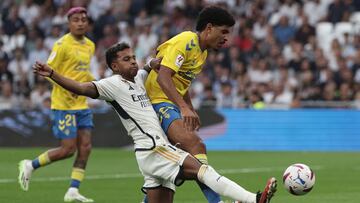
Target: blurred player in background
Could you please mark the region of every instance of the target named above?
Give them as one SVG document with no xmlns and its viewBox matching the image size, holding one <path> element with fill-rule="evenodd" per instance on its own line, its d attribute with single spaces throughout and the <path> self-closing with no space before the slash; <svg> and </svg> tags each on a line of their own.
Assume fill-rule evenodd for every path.
<svg viewBox="0 0 360 203">
<path fill-rule="evenodd" d="M 53 162 L 71 157 L 77 151 L 71 175 L 71 181 L 70 186 L 64 197 L 65 202 L 79 201 L 82 202 L 93 202 L 93 200 L 82 196 L 79 192 L 79 187 L 84 177 L 85 170 L 91 150 L 91 133 L 93 126 L 92 113 L 87 104 L 86 97 L 72 93 L 64 89 L 52 81 L 53 87 L 51 97 L 51 104 L 53 124 L 53 132 L 56 138 L 60 139 L 60 147 L 48 150 L 33 160 L 24 160 L 19 163 L 19 182 L 22 189 L 27 191 L 29 187 L 30 178 L 33 171 L 39 168 L 47 165 Z M 74 7 L 69 10 L 67 14 L 70 33 L 66 34 L 55 43 L 47 62 L 56 72 L 79 82 L 86 82 L 94 80 L 89 68 L 90 64 L 90 60 L 94 53 L 95 47 L 94 43 L 85 36 L 88 26 L 88 18 L 86 9 L 82 7 Z"/>
<path fill-rule="evenodd" d="M 133 50 L 125 43 L 121 43 L 113 46 L 106 51 L 106 58 L 107 64 L 112 70 L 114 75 L 99 81 L 87 82 L 78 82 L 65 77 L 58 73 L 46 64 L 38 63 L 34 64 L 34 72 L 45 77 L 49 77 L 64 88 L 77 94 L 104 100 L 111 104 L 118 114 L 129 135 L 133 138 L 136 158 L 145 181 L 142 190 L 148 194 L 148 201 L 151 203 L 172 203 L 176 185 L 181 185 L 184 180 L 197 180 L 210 187 L 220 194 L 245 203 L 268 203 L 276 190 L 276 182 L 275 178 L 270 178 L 267 183 L 262 193 L 251 193 L 227 178 L 218 174 L 212 167 L 206 164 L 202 164 L 192 156 L 186 152 L 170 144 L 161 126 L 145 89 L 144 82 L 147 78 L 150 68 L 159 66 L 159 62 L 149 65 L 143 69 L 139 70 Z"/>
<path fill-rule="evenodd" d="M 221 48 L 226 42 L 231 28 L 235 23 L 233 16 L 226 10 L 217 6 L 208 6 L 201 11 L 198 17 L 196 25 L 196 32 L 186 31 L 179 34 L 160 45 L 157 49 L 157 57 L 163 57 L 159 72 L 152 71 L 149 76 L 146 82 L 146 88 L 154 108 L 158 115 L 163 129 L 167 135 L 172 144 L 179 144 L 178 147 L 188 152 L 198 159 L 202 164 L 208 164 L 205 145 L 196 133 L 200 126 L 200 119 L 193 107 L 188 90 L 192 81 L 201 71 L 207 57 L 207 50 L 212 49 L 216 50 Z M 203 184 L 199 184 L 209 203 L 215 203 L 222 202 L 219 195 L 214 192 Z"/>
</svg>

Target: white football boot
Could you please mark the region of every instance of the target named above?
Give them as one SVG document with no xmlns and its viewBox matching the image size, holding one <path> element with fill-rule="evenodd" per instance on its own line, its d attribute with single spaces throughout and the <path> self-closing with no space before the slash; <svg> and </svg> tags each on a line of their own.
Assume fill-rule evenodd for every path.
<svg viewBox="0 0 360 203">
<path fill-rule="evenodd" d="M 89 198 L 87 198 L 80 194 L 77 188 L 70 187 L 66 193 L 64 197 L 64 202 L 84 202 L 88 203 L 90 202 L 94 202 L 94 200 Z"/>
<path fill-rule="evenodd" d="M 32 166 L 32 161 L 30 160 L 23 160 L 19 162 L 19 172 L 18 181 L 22 190 L 27 191 L 28 191 L 29 187 L 30 180 L 32 172 L 34 169 Z"/>
</svg>

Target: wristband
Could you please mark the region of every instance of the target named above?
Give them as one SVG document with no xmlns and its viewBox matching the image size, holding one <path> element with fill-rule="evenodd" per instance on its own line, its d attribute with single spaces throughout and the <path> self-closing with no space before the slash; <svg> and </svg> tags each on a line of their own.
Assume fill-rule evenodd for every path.
<svg viewBox="0 0 360 203">
<path fill-rule="evenodd" d="M 151 62 L 153 58 L 151 58 L 151 60 L 150 58 L 146 64 L 150 69 L 152 69 L 151 64 Z"/>
<path fill-rule="evenodd" d="M 50 74 L 49 77 L 50 78 L 52 78 L 52 76 L 54 72 L 54 70 L 52 69 Z"/>
</svg>

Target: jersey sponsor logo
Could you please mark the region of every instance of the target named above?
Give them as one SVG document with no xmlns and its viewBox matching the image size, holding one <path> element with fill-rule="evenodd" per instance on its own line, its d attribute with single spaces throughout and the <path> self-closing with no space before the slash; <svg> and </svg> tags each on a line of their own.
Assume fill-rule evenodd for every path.
<svg viewBox="0 0 360 203">
<path fill-rule="evenodd" d="M 89 70 L 89 66 L 87 62 L 81 61 L 79 61 L 77 66 L 75 68 L 76 71 L 88 71 Z"/>
<path fill-rule="evenodd" d="M 176 58 L 175 65 L 180 68 L 184 61 L 184 57 L 183 56 L 179 54 Z"/>
<path fill-rule="evenodd" d="M 135 95 L 137 94 L 132 94 L 131 96 L 133 101 L 136 102 L 140 102 L 141 107 L 144 108 L 150 106 L 152 106 L 151 101 L 150 103 L 149 97 L 145 94 Z"/>
<path fill-rule="evenodd" d="M 195 80 L 196 75 L 191 71 L 188 71 L 184 72 L 180 71 L 179 70 L 178 75 L 187 80 L 192 81 L 194 78 Z"/>
<path fill-rule="evenodd" d="M 145 100 L 149 100 L 149 97 L 145 94 L 138 95 L 134 94 L 131 95 L 133 101 L 136 102 Z"/>
</svg>

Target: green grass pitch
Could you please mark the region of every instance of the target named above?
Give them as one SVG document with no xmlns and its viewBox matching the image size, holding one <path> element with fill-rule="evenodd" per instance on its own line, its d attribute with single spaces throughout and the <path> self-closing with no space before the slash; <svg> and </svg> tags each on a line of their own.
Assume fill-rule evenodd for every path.
<svg viewBox="0 0 360 203">
<path fill-rule="evenodd" d="M 247 189 L 254 192 L 262 188 L 267 178 L 273 175 L 279 180 L 278 191 L 271 203 L 359 203 L 360 195 L 359 181 L 360 177 L 360 153 L 344 152 L 246 152 L 242 151 L 230 152 L 220 152 L 210 151 L 209 160 L 211 164 L 217 171 L 238 183 Z M 94 149 L 88 164 L 85 181 L 81 184 L 81 192 L 85 195 L 100 203 L 139 203 L 144 195 L 139 191 L 143 181 L 138 169 L 133 152 L 119 149 Z M 69 184 L 69 177 L 73 159 L 57 162 L 36 171 L 33 175 L 29 192 L 20 191 L 17 181 L 18 169 L 17 164 L 19 160 L 34 157 L 46 149 L 40 148 L 0 148 L 0 203 L 52 203 L 63 202 L 63 196 Z M 282 183 L 282 174 L 286 167 L 295 162 L 305 163 L 314 169 L 316 176 L 316 183 L 314 189 L 308 194 L 304 196 L 294 196 L 286 192 Z M 176 190 L 175 203 L 201 203 L 206 201 L 194 182 L 188 181 Z"/>
</svg>

